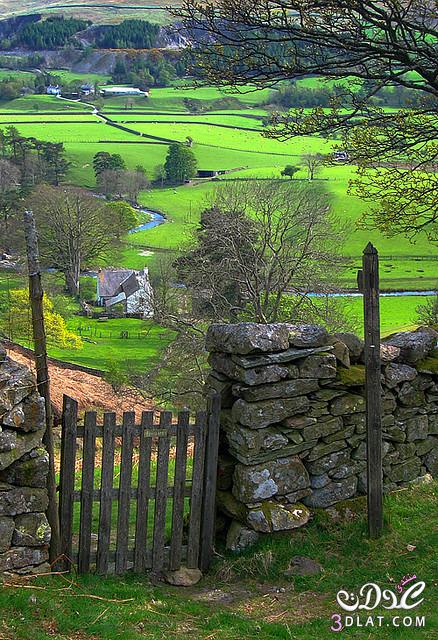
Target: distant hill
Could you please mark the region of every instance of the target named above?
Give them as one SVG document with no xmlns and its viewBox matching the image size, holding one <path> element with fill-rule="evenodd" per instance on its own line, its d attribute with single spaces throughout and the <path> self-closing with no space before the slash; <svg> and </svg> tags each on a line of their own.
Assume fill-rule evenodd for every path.
<svg viewBox="0 0 438 640">
<path fill-rule="evenodd" d="M 143 18 L 160 23 L 169 22 L 169 16 L 164 8 L 170 4 L 177 7 L 178 3 L 171 0 L 107 0 L 99 0 L 95 1 L 91 0 L 0 0 L 0 18 L 5 18 L 33 13 L 52 14 L 61 13 L 67 16 L 78 17 L 98 23 L 114 23 L 131 18 Z"/>
</svg>

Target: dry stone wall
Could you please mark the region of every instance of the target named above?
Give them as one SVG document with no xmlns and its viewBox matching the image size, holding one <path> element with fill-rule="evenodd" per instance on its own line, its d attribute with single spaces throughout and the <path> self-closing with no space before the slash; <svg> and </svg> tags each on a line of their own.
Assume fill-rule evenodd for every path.
<svg viewBox="0 0 438 640">
<path fill-rule="evenodd" d="M 0 343 L 0 573 L 32 573 L 50 570 L 48 559 L 48 546 L 50 539 L 50 528 L 45 514 L 48 500 L 46 485 L 48 469 L 48 455 L 42 444 L 42 439 L 45 429 L 45 413 L 44 402 L 36 390 L 35 380 L 29 370 L 6 357 L 5 351 Z"/>
<path fill-rule="evenodd" d="M 224 513 L 252 530 L 263 532 L 292 529 L 307 523 L 312 509 L 329 507 L 337 502 L 366 493 L 366 434 L 364 388 L 363 341 L 353 334 L 341 333 L 330 336 L 323 327 L 282 324 L 263 325 L 245 323 L 234 325 L 213 325 L 209 328 L 206 345 L 210 353 L 211 372 L 207 385 L 221 394 L 222 400 L 218 503 Z M 406 485 L 427 474 L 438 475 L 438 333 L 427 327 L 415 331 L 397 334 L 384 341 L 381 346 L 382 368 L 384 488 L 387 492 Z M 239 530 L 233 540 L 236 549 L 240 545 L 239 536 L 248 534 Z"/>
</svg>

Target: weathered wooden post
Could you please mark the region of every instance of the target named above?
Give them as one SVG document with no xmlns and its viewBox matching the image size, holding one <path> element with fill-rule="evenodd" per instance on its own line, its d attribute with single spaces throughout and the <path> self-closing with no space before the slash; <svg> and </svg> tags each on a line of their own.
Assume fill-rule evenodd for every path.
<svg viewBox="0 0 438 640">
<path fill-rule="evenodd" d="M 43 442 L 48 452 L 49 458 L 49 470 L 47 479 L 48 501 L 47 517 L 51 528 L 51 539 L 49 557 L 51 563 L 55 562 L 59 556 L 60 549 L 59 542 L 59 521 L 56 494 L 56 484 L 54 462 L 54 450 L 52 426 L 52 411 L 50 395 L 49 373 L 47 360 L 46 339 L 43 311 L 43 292 L 39 262 L 38 241 L 34 217 L 32 211 L 24 211 L 24 226 L 26 241 L 29 277 L 29 295 L 32 314 L 32 321 L 37 384 L 38 391 L 45 401 L 46 419 L 46 429 L 43 438 Z"/>
<path fill-rule="evenodd" d="M 379 264 L 378 253 L 373 244 L 369 243 L 364 250 L 362 262 L 363 268 L 358 274 L 358 282 L 359 290 L 364 294 L 365 369 L 366 416 L 367 438 L 367 484 L 368 524 L 369 536 L 376 539 L 381 535 L 383 526 L 382 434 L 381 413 L 381 370 L 380 347 L 379 279 Z"/>
</svg>

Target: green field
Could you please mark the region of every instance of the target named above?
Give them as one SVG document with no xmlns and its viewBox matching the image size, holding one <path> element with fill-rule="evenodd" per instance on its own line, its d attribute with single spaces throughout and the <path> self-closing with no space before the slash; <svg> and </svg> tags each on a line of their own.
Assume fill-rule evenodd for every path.
<svg viewBox="0 0 438 640">
<path fill-rule="evenodd" d="M 280 178 L 281 169 L 288 163 L 299 164 L 302 154 L 329 151 L 331 143 L 316 137 L 297 138 L 286 143 L 261 137 L 259 133 L 248 129 L 262 130 L 261 119 L 247 117 L 251 110 L 244 109 L 241 116 L 234 109 L 226 114 L 169 115 L 125 114 L 121 112 L 114 115 L 115 119 L 144 134 L 182 142 L 190 135 L 193 139 L 193 150 L 198 160 L 199 168 L 206 170 L 233 170 L 233 173 L 221 178 Z M 75 184 L 94 187 L 92 160 L 95 153 L 104 150 L 121 153 L 129 168 L 142 164 L 151 177 L 156 166 L 164 161 L 168 145 L 156 143 L 153 138 L 142 138 L 107 125 L 91 114 L 65 113 L 71 106 L 76 110 L 86 107 L 40 95 L 40 104 L 63 105 L 64 111 L 48 116 L 31 115 L 32 97 L 12 101 L 7 108 L 12 110 L 12 104 L 23 109 L 23 115 L 13 118 L 7 115 L 6 108 L 0 116 L 0 123 L 17 122 L 16 126 L 23 135 L 64 143 L 71 161 L 69 179 Z M 418 237 L 414 244 L 405 238 L 386 238 L 374 230 L 361 228 L 358 224 L 368 205 L 347 193 L 349 180 L 354 177 L 355 167 L 342 165 L 324 169 L 318 178 L 331 195 L 333 211 L 349 230 L 343 253 L 357 263 L 362 250 L 369 240 L 377 246 L 383 259 L 381 279 L 383 289 L 434 289 L 438 277 L 437 261 L 438 251 L 423 237 Z M 142 194 L 141 201 L 144 205 L 165 212 L 170 224 L 137 234 L 128 240 L 131 245 L 172 249 L 178 247 L 190 231 L 191 224 L 196 224 L 201 211 L 221 182 L 209 182 L 171 189 L 154 189 Z M 205 88 L 191 91 L 170 89 L 155 89 L 152 94 L 168 108 L 187 95 L 208 100 L 216 98 L 221 93 L 216 89 Z M 346 271 L 343 281 L 346 286 L 355 286 L 356 265 Z M 303 167 L 296 175 L 296 179 L 306 179 L 306 173 Z M 256 94 L 251 93 L 244 98 L 256 102 Z"/>
<path fill-rule="evenodd" d="M 45 111 L 65 113 L 71 111 L 88 111 L 92 108 L 85 104 L 61 99 L 48 95 L 30 95 L 8 101 L 0 100 L 0 113 L 33 113 L 38 114 L 39 111 L 45 112 Z"/>
<path fill-rule="evenodd" d="M 109 320 L 105 322 L 78 317 L 72 317 L 67 320 L 67 325 L 70 330 L 84 337 L 83 347 L 79 349 L 61 348 L 48 344 L 48 354 L 55 358 L 107 372 L 115 363 L 121 370 L 130 374 L 143 373 L 156 365 L 162 353 L 174 337 L 174 333 L 150 321 L 145 321 L 127 318 Z M 128 338 L 122 338 L 120 333 L 128 331 Z M 27 346 L 25 339 L 19 341 Z"/>
<path fill-rule="evenodd" d="M 193 139 L 193 151 L 202 170 L 232 171 L 214 180 L 196 180 L 191 184 L 175 188 L 153 188 L 140 194 L 141 205 L 165 213 L 168 222 L 156 228 L 128 236 L 123 250 L 117 260 L 121 267 L 140 268 L 148 264 L 153 271 L 157 252 L 178 250 L 189 242 L 202 210 L 212 202 L 216 190 L 225 188 L 230 180 L 281 179 L 281 171 L 287 163 L 299 165 L 304 153 L 328 153 L 333 143 L 318 137 L 300 137 L 284 143 L 261 136 L 269 91 L 251 92 L 236 96 L 222 92 L 215 88 L 185 89 L 180 86 L 176 88 L 152 89 L 150 98 L 130 101 L 121 98 L 104 100 L 104 113 L 143 135 L 122 131 L 105 123 L 85 104 L 60 100 L 50 96 L 30 96 L 0 103 L 0 127 L 13 123 L 23 136 L 31 136 L 44 140 L 64 143 L 71 165 L 67 178 L 70 183 L 94 189 L 95 179 L 92 164 L 93 156 L 100 151 L 121 153 L 129 169 L 141 164 L 152 178 L 156 167 L 164 162 L 168 143 L 156 141 L 154 137 L 184 142 L 188 135 Z M 341 252 L 350 263 L 341 280 L 343 287 L 354 288 L 363 248 L 370 240 L 378 248 L 381 258 L 381 286 L 383 290 L 434 290 L 438 279 L 438 250 L 422 235 L 413 243 L 404 237 L 388 238 L 374 230 L 362 228 L 360 222 L 369 205 L 348 193 L 349 181 L 355 176 L 355 166 L 339 165 L 323 169 L 317 176 L 317 182 L 329 192 L 333 212 L 349 230 Z M 99 326 L 98 344 L 86 343 L 82 352 L 52 351 L 52 355 L 105 370 L 110 360 L 122 361 L 128 349 L 127 367 L 149 366 L 170 340 L 159 327 L 149 333 L 147 344 L 138 334 L 142 329 L 133 321 L 133 335 L 128 345 L 118 338 L 119 327 L 107 335 L 107 325 Z M 382 298 L 382 334 L 415 325 L 417 306 L 425 301 L 425 297 Z M 362 320 L 361 299 L 352 297 L 347 302 L 360 326 Z M 301 167 L 294 180 L 307 181 L 306 171 Z M 87 81 L 106 81 L 104 76 L 87 74 Z M 78 74 L 60 71 L 59 75 L 70 81 Z M 317 78 L 302 80 L 308 86 L 316 86 Z"/>
</svg>

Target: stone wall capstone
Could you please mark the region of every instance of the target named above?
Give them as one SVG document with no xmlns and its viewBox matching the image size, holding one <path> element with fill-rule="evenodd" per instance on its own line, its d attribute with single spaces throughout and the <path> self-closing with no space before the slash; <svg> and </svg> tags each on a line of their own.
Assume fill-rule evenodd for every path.
<svg viewBox="0 0 438 640">
<path fill-rule="evenodd" d="M 23 574 L 50 571 L 48 563 L 48 547 L 50 540 L 50 528 L 45 513 L 48 502 L 46 484 L 48 469 L 48 455 L 42 443 L 42 439 L 45 429 L 45 412 L 44 401 L 37 392 L 35 379 L 27 368 L 7 358 L 5 350 L 0 343 L 0 574 L 5 572 Z"/>
<path fill-rule="evenodd" d="M 218 489 L 218 508 L 233 521 L 231 547 L 238 550 L 242 536 L 248 538 L 248 531 L 265 532 L 293 529 L 307 523 L 312 509 L 329 507 L 337 502 L 366 493 L 366 433 L 364 387 L 363 340 L 350 333 L 329 334 L 323 327 L 310 325 L 240 323 L 233 325 L 212 325 L 208 331 L 206 341 L 211 371 L 206 385 L 221 395 L 222 401 Z M 438 333 L 429 328 L 421 327 L 415 331 L 395 334 L 381 343 L 383 418 L 383 482 L 386 493 L 428 474 L 438 476 Z M 244 525 L 246 530 L 236 528 L 236 520 Z"/>
</svg>

